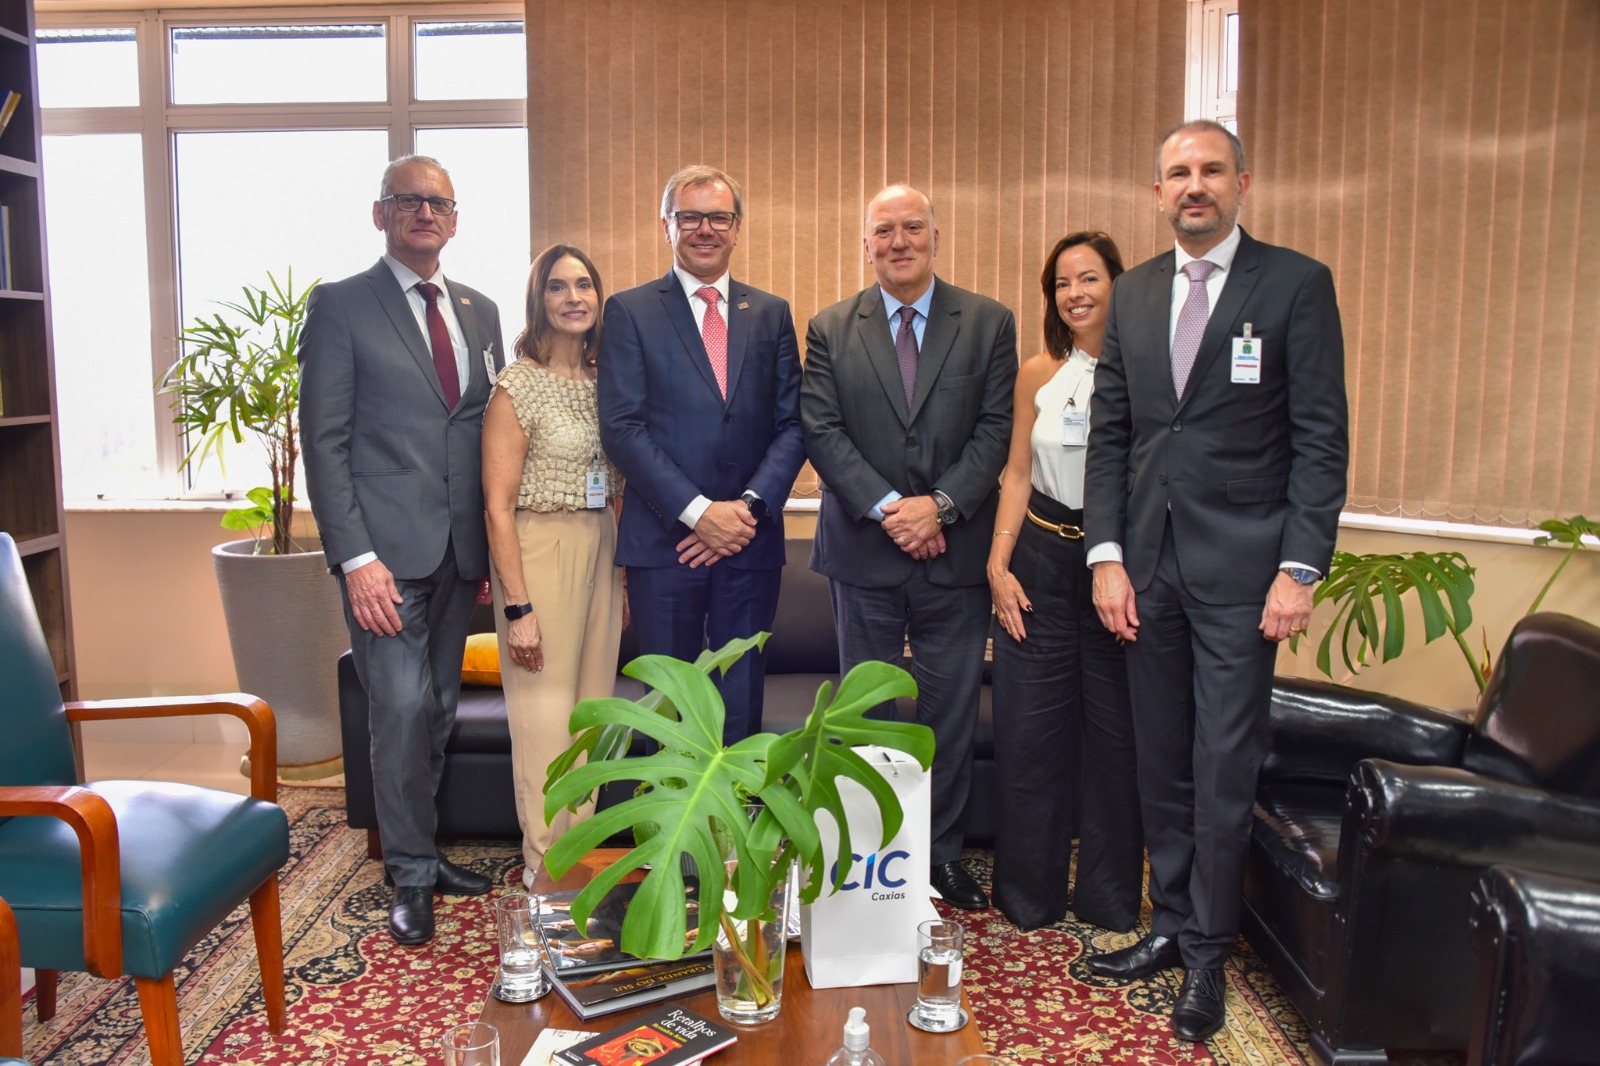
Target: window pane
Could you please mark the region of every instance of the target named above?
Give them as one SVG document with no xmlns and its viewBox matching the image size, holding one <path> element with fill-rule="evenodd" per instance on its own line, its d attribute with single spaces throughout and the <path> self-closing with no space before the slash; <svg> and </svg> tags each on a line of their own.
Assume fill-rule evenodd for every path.
<svg viewBox="0 0 1600 1066">
<path fill-rule="evenodd" d="M 40 102 L 44 108 L 68 107 L 137 106 L 139 102 L 136 35 L 131 27 L 77 30 L 41 29 L 37 36 L 37 48 Z"/>
<path fill-rule="evenodd" d="M 181 104 L 337 101 L 380 101 L 386 99 L 386 56 L 383 25 L 298 25 L 195 27 L 173 29 L 171 35 L 173 103 Z"/>
<path fill-rule="evenodd" d="M 158 481 L 150 329 L 148 274 L 140 138 L 136 133 L 69 137 L 48 136 L 43 139 L 44 169 L 49 176 L 46 222 L 49 235 L 50 290 L 60 418 L 64 494 L 71 498 L 171 495 Z"/>
<path fill-rule="evenodd" d="M 1232 13 L 1225 16 L 1224 25 L 1224 57 L 1223 92 L 1237 92 L 1239 79 L 1239 14 Z"/>
<path fill-rule="evenodd" d="M 500 311 L 504 343 L 509 345 L 522 328 L 526 277 L 530 263 L 527 136 L 524 128 L 421 129 L 416 132 L 417 151 L 437 158 L 450 174 L 458 203 L 458 231 L 440 257 L 446 274 L 480 290 L 494 300 Z M 604 278 L 605 264 L 598 264 Z"/>
<path fill-rule="evenodd" d="M 242 284 L 266 287 L 269 272 L 282 283 L 291 267 L 297 290 L 319 279 L 336 280 L 366 269 L 383 253 L 382 235 L 374 229 L 371 212 L 387 156 L 387 133 L 381 130 L 212 133 L 182 133 L 175 136 L 181 322 L 218 312 L 218 301 L 240 301 Z M 212 459 L 191 478 L 196 491 L 212 492 L 224 487 L 242 490 L 269 483 L 262 457 L 242 451 L 226 458 L 225 472 Z"/>
<path fill-rule="evenodd" d="M 524 99 L 526 95 L 526 49 L 522 23 L 513 21 L 482 22 L 418 23 L 415 32 L 416 97 L 420 100 L 451 99 Z"/>
</svg>

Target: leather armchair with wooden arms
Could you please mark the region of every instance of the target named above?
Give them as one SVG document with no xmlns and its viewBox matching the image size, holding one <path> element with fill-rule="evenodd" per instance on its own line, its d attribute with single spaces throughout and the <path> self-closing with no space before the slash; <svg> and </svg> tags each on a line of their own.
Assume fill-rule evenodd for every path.
<svg viewBox="0 0 1600 1066">
<path fill-rule="evenodd" d="M 56 975 L 61 970 L 81 970 L 106 978 L 134 977 L 154 1066 L 182 1066 L 183 1056 L 172 970 L 188 951 L 245 898 L 250 902 L 270 1029 L 281 1033 L 286 1020 L 277 872 L 288 858 L 287 819 L 276 803 L 276 736 L 272 712 L 261 700 L 243 694 L 64 704 L 17 550 L 10 536 L 0 533 L 0 756 L 0 896 L 7 900 L 17 923 L 20 963 L 36 970 L 36 999 L 42 1021 L 54 1014 Z M 193 786 L 147 781 L 77 782 L 70 726 L 73 722 L 224 713 L 242 718 L 251 733 L 252 796 L 246 797 Z"/>
</svg>

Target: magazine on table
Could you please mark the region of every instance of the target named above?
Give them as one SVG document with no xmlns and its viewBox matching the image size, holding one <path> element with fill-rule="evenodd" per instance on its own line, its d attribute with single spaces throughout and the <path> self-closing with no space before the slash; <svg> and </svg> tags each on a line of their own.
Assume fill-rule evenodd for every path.
<svg viewBox="0 0 1600 1066">
<path fill-rule="evenodd" d="M 635 882 L 616 885 L 594 909 L 589 918 L 586 931 L 579 931 L 569 911 L 580 890 L 560 890 L 541 894 L 539 925 L 546 944 L 550 969 L 560 975 L 591 973 L 637 966 L 651 962 L 621 950 L 619 945 L 623 920 L 640 883 Z M 686 914 L 685 951 L 691 946 L 698 932 L 698 877 L 685 876 Z M 710 959 L 710 948 L 692 955 L 686 954 L 684 959 Z"/>
<path fill-rule="evenodd" d="M 642 1019 L 626 1023 L 584 1042 L 556 1051 L 551 1062 L 567 1066 L 680 1066 L 698 1061 L 733 1044 L 738 1038 L 732 1031 L 684 1008 L 671 1006 L 661 1008 Z"/>
<path fill-rule="evenodd" d="M 704 955 L 678 961 L 647 963 L 599 972 L 551 974 L 553 987 L 578 1017 L 585 1021 L 612 1013 L 708 988 L 715 984 L 714 962 Z"/>
</svg>

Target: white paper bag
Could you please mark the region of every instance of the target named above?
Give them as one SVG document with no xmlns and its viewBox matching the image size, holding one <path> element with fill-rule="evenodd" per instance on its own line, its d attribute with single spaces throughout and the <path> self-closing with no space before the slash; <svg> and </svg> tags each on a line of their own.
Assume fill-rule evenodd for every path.
<svg viewBox="0 0 1600 1066">
<path fill-rule="evenodd" d="M 882 833 L 882 821 L 872 796 L 854 781 L 840 779 L 839 790 L 850 826 L 854 862 L 844 888 L 829 896 L 827 885 L 816 903 L 801 908 L 802 951 L 811 987 L 826 988 L 914 982 L 917 978 L 917 926 L 938 916 L 930 901 L 930 776 L 908 755 L 888 748 L 865 746 L 854 750 L 880 771 L 893 788 L 905 815 L 899 832 L 885 847 L 876 848 Z M 820 811 L 817 818 L 830 885 L 839 849 L 839 833 L 832 816 Z"/>
</svg>

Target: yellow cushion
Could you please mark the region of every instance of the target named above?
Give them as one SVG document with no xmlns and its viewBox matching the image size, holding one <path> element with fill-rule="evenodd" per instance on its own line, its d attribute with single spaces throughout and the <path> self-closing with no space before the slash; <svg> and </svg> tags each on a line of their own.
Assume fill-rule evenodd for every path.
<svg viewBox="0 0 1600 1066">
<path fill-rule="evenodd" d="M 497 633 L 474 633 L 468 637 L 464 655 L 462 677 L 464 683 L 481 685 L 500 686 L 502 682 Z"/>
</svg>

